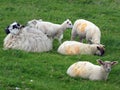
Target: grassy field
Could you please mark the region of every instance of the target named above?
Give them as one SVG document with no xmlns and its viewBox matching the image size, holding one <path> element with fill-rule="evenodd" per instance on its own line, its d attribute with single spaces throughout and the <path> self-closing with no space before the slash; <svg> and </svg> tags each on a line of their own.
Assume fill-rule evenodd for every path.
<svg viewBox="0 0 120 90">
<path fill-rule="evenodd" d="M 112 61 L 113 60 L 120 62 L 120 0 L 0 0 L 0 90 L 14 90 L 18 88 L 20 88 L 20 90 L 119 90 L 120 88 L 120 64 L 116 65 L 111 72 L 109 76 L 107 81 L 92 81 L 79 78 L 73 78 L 69 77 L 66 73 L 67 68 L 72 64 L 79 60 L 86 60 L 91 62 L 95 64 L 97 64 L 96 60 L 99 59 Z M 46 21 L 49 21 L 55 23 L 61 23 L 68 18 L 74 23 L 75 20 L 80 18 L 92 21 L 94 23 L 101 29 L 102 34 L 101 43 L 105 45 L 106 50 L 105 55 L 101 57 L 99 56 L 82 55 L 68 56 L 58 54 L 57 51 L 59 44 L 56 39 L 54 42 L 53 50 L 48 52 L 42 53 L 30 53 L 22 51 L 16 50 L 8 50 L 4 51 L 3 48 L 3 41 L 6 36 L 4 29 L 11 23 L 15 21 L 16 21 L 22 24 L 26 24 L 28 20 L 36 19 L 40 19 L 40 18 Z M 70 39 L 71 30 L 69 29 L 65 31 L 63 41 L 67 40 L 71 40 Z"/>
</svg>

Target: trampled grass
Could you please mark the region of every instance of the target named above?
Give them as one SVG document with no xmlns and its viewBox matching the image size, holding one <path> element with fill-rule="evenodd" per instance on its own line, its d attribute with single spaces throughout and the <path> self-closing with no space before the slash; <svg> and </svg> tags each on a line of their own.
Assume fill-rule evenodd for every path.
<svg viewBox="0 0 120 90">
<path fill-rule="evenodd" d="M 79 78 L 73 78 L 69 77 L 66 73 L 67 68 L 72 64 L 79 60 L 86 60 L 91 62 L 95 64 L 97 64 L 96 59 L 110 60 L 116 60 L 120 63 L 120 34 L 119 30 L 120 26 L 120 19 L 119 21 L 120 15 L 120 1 L 118 0 L 0 0 L 0 90 L 15 90 L 15 88 L 20 88 L 20 90 L 119 90 L 120 88 L 120 64 L 116 65 L 113 69 L 109 76 L 107 81 L 91 81 Z M 75 20 L 81 18 L 92 21 L 94 23 L 98 26 L 100 27 L 102 34 L 101 43 L 105 45 L 106 50 L 105 55 L 101 57 L 99 56 L 82 55 L 68 56 L 58 54 L 57 51 L 59 44 L 57 41 L 54 41 L 54 46 L 53 50 L 48 52 L 42 53 L 36 53 L 26 52 L 18 50 L 3 50 L 3 41 L 6 35 L 4 31 L 4 30 L 7 26 L 8 25 L 13 22 L 16 21 L 22 24 L 26 24 L 28 20 L 36 19 L 40 19 L 40 18 L 46 21 L 49 21 L 55 23 L 61 23 L 68 18 L 74 23 Z M 70 36 L 71 30 L 69 29 L 65 31 L 63 41 L 68 40 L 70 40 Z"/>
</svg>

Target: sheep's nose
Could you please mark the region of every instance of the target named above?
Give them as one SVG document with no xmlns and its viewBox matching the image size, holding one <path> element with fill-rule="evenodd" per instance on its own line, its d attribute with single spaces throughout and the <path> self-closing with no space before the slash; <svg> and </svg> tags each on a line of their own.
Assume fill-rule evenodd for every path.
<svg viewBox="0 0 120 90">
<path fill-rule="evenodd" d="M 110 72 L 111 70 L 111 68 L 109 68 L 108 67 L 107 72 Z"/>
</svg>

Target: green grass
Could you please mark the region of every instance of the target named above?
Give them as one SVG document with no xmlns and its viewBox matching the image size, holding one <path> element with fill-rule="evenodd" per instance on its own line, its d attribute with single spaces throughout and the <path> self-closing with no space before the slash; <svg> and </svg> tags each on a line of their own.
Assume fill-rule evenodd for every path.
<svg viewBox="0 0 120 90">
<path fill-rule="evenodd" d="M 119 90 L 120 88 L 120 64 L 116 65 L 113 69 L 109 76 L 107 81 L 92 81 L 79 78 L 73 78 L 69 77 L 66 73 L 67 68 L 72 64 L 79 60 L 87 60 L 95 64 L 97 64 L 96 59 L 109 60 L 116 60 L 120 62 L 120 27 L 120 11 L 119 13 L 120 7 L 120 1 L 118 0 L 0 0 L 0 90 L 15 90 L 16 86 L 22 90 Z M 26 24 L 28 20 L 36 19 L 40 19 L 40 18 L 46 21 L 49 21 L 55 23 L 61 23 L 68 18 L 74 23 L 75 20 L 81 18 L 92 21 L 94 23 L 98 26 L 100 27 L 102 34 L 101 43 L 105 45 L 106 50 L 105 55 L 101 57 L 99 56 L 81 55 L 67 56 L 58 54 L 57 51 L 59 44 L 56 39 L 54 42 L 53 50 L 48 52 L 42 53 L 30 53 L 22 51 L 16 50 L 7 50 L 5 51 L 1 48 L 3 48 L 3 41 L 6 35 L 4 31 L 4 30 L 7 26 L 8 25 L 13 22 L 16 21 L 22 24 Z M 63 41 L 68 40 L 70 40 L 70 36 L 71 30 L 69 29 L 64 33 L 64 37 Z M 30 81 L 33 80 L 32 82 Z"/>
</svg>

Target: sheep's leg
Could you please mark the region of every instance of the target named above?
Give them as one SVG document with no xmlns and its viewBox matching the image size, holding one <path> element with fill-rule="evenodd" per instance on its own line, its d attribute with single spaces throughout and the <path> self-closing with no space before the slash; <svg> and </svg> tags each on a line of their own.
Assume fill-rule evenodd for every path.
<svg viewBox="0 0 120 90">
<path fill-rule="evenodd" d="M 89 39 L 86 41 L 90 44 L 92 44 L 92 40 L 90 39 Z"/>
<path fill-rule="evenodd" d="M 76 32 L 72 32 L 71 36 L 71 40 L 75 40 L 76 36 L 77 36 Z"/>
<path fill-rule="evenodd" d="M 83 38 L 81 37 L 79 37 L 79 41 L 82 42 L 83 42 Z"/>
<path fill-rule="evenodd" d="M 91 37 L 87 37 L 90 35 L 86 34 L 86 39 L 87 43 L 92 44 L 92 38 Z"/>
<path fill-rule="evenodd" d="M 58 39 L 59 43 L 61 44 L 63 37 L 63 33 Z"/>
</svg>

